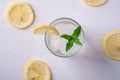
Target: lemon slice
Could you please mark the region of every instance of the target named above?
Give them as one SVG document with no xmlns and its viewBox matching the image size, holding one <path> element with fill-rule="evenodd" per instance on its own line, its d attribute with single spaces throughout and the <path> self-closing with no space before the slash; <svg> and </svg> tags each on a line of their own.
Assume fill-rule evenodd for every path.
<svg viewBox="0 0 120 80">
<path fill-rule="evenodd" d="M 15 2 L 11 4 L 7 7 L 6 12 L 6 18 L 9 24 L 19 29 L 23 29 L 27 28 L 33 23 L 34 19 L 34 13 L 31 6 L 26 2 Z"/>
<path fill-rule="evenodd" d="M 51 73 L 50 69 L 46 63 L 40 60 L 30 60 L 32 61 L 28 62 L 25 68 L 24 75 L 24 80 L 51 80 Z"/>
<path fill-rule="evenodd" d="M 45 34 L 46 31 L 48 33 L 46 34 L 53 35 L 59 35 L 60 34 L 56 28 L 52 26 L 48 25 L 43 25 L 45 24 L 41 25 L 40 25 L 34 28 L 32 33 L 35 34 Z"/>
<path fill-rule="evenodd" d="M 100 6 L 106 3 L 108 1 L 106 0 L 82 0 L 84 3 L 90 6 Z"/>
<path fill-rule="evenodd" d="M 113 31 L 107 34 L 104 38 L 102 42 L 102 45 L 105 52 L 105 55 L 114 60 L 120 60 L 120 30 L 116 31 Z"/>
</svg>

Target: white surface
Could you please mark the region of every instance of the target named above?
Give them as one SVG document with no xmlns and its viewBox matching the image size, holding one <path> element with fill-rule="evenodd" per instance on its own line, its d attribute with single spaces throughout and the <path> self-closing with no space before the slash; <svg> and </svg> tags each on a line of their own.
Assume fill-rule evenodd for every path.
<svg viewBox="0 0 120 80">
<path fill-rule="evenodd" d="M 103 37 L 106 33 L 111 31 L 113 30 L 120 29 L 120 9 L 119 11 L 120 5 L 120 1 L 118 0 L 108 0 L 107 4 L 103 6 L 95 8 L 86 6 L 87 5 L 82 4 L 80 0 L 25 0 L 31 4 L 35 12 L 36 17 L 33 25 L 29 28 L 25 30 L 19 30 L 12 27 L 8 25 L 5 19 L 4 15 L 6 6 L 11 2 L 16 1 L 25 1 L 23 0 L 1 0 L 0 5 L 0 80 L 23 80 L 23 75 L 24 67 L 27 62 L 32 59 L 41 59 L 48 63 L 51 68 L 53 75 L 53 80 L 120 80 L 120 62 L 114 61 L 111 60 L 105 57 L 101 46 L 101 41 Z M 34 26 L 45 23 L 49 24 L 51 22 L 55 19 L 60 17 L 68 17 L 74 19 L 82 25 L 85 33 L 85 42 L 84 46 L 80 52 L 76 55 L 70 58 L 60 58 L 50 53 L 45 45 L 44 40 L 44 36 L 32 35 L 32 30 Z"/>
</svg>

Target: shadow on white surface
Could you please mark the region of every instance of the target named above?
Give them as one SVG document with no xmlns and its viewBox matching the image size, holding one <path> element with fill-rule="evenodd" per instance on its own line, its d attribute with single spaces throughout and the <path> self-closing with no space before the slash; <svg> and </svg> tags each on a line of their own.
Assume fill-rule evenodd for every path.
<svg viewBox="0 0 120 80">
<path fill-rule="evenodd" d="M 68 71 L 69 76 L 76 80 L 80 80 L 80 79 L 85 80 L 89 80 L 87 79 L 92 80 L 119 80 L 120 78 L 118 74 L 120 65 L 119 62 L 110 60 L 106 57 L 104 56 L 103 52 L 98 50 L 94 47 L 88 43 L 86 41 L 83 47 L 80 52 L 76 54 L 76 55 L 70 58 L 69 58 L 63 62 L 66 62 L 66 68 Z M 68 78 L 70 77 L 66 76 L 64 78 L 66 77 L 66 79 L 70 79 Z M 74 76 L 79 76 L 79 79 L 77 78 Z M 118 71 L 117 69 L 118 67 Z"/>
</svg>

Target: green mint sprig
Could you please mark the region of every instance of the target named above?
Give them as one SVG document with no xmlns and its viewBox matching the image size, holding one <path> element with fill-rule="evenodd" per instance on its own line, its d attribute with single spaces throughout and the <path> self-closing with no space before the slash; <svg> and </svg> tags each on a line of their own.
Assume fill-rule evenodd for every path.
<svg viewBox="0 0 120 80">
<path fill-rule="evenodd" d="M 69 41 L 67 42 L 66 47 L 66 52 L 68 52 L 72 47 L 75 42 L 77 45 L 82 45 L 82 44 L 78 37 L 80 36 L 82 28 L 81 30 L 81 26 L 78 26 L 74 31 L 72 35 L 65 34 L 61 35 L 61 37 Z"/>
</svg>

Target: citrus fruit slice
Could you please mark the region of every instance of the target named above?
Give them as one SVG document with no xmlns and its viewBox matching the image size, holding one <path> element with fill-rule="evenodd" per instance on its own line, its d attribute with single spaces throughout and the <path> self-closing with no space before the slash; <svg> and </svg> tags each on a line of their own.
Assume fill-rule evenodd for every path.
<svg viewBox="0 0 120 80">
<path fill-rule="evenodd" d="M 104 48 L 105 55 L 114 60 L 120 60 L 120 30 L 116 31 L 113 31 L 107 34 L 104 38 L 102 42 L 103 50 Z"/>
<path fill-rule="evenodd" d="M 100 6 L 106 3 L 108 1 L 106 0 L 82 0 L 84 3 L 90 6 Z"/>
<path fill-rule="evenodd" d="M 48 33 L 46 34 L 53 35 L 59 35 L 59 34 L 58 30 L 54 27 L 49 25 L 43 25 L 45 24 L 41 25 L 40 25 L 34 28 L 32 33 L 35 34 L 45 34 L 46 31 Z"/>
<path fill-rule="evenodd" d="M 28 62 L 25 68 L 24 75 L 24 80 L 51 80 L 51 73 L 50 69 L 46 63 L 40 60 L 30 60 L 32 61 Z"/>
<path fill-rule="evenodd" d="M 34 13 L 32 7 L 26 2 L 13 2 L 15 3 L 11 3 L 6 9 L 6 18 L 9 24 L 19 29 L 23 29 L 27 28 L 33 23 L 34 19 Z"/>
</svg>

